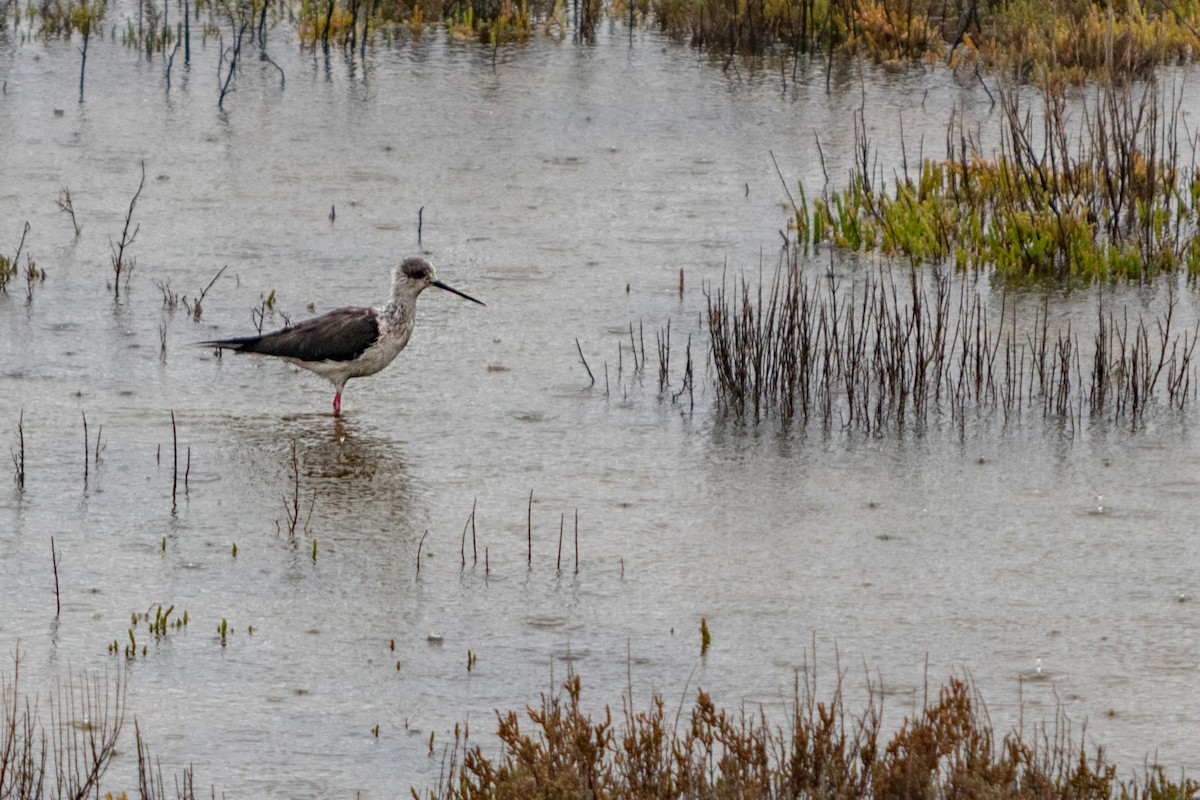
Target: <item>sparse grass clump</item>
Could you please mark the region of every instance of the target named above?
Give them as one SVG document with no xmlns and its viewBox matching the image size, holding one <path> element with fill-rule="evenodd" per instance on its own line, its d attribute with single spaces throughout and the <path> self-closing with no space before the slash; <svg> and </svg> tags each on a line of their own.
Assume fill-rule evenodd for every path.
<svg viewBox="0 0 1200 800">
<path fill-rule="evenodd" d="M 145 612 L 132 612 L 126 636 L 128 642 L 124 645 L 116 639 L 108 645 L 109 655 L 123 655 L 126 660 L 134 660 L 140 655 L 145 658 L 148 653 L 147 644 L 143 641 L 139 650 L 138 633 L 139 623 L 145 623 L 148 629 L 147 636 L 157 645 L 166 640 L 170 631 L 179 631 L 188 625 L 188 613 L 185 609 L 182 614 L 170 619 L 172 613 L 175 609 L 174 604 L 164 610 L 162 604 L 157 604 Z"/>
<path fill-rule="evenodd" d="M 6 294 L 9 282 L 18 275 L 18 266 L 26 238 L 30 230 L 30 223 L 24 222 L 21 239 L 15 254 L 11 259 L 0 253 L 0 295 Z M 27 257 L 27 274 L 35 269 L 32 260 Z M 38 277 L 36 272 L 34 278 Z"/>
<path fill-rule="evenodd" d="M 558 693 L 543 695 L 539 708 L 527 708 L 525 728 L 517 711 L 497 712 L 499 752 L 492 756 L 457 730 L 438 786 L 424 796 L 452 800 L 471 798 L 826 798 L 900 800 L 967 797 L 1018 800 L 1131 800 L 1200 797 L 1200 784 L 1190 779 L 1170 782 L 1158 766 L 1146 766 L 1140 778 L 1121 779 L 1101 747 L 1089 754 L 1082 734 L 1076 737 L 1060 709 L 1052 723 L 1001 734 L 993 728 L 980 696 L 969 681 L 953 677 L 920 708 L 913 709 L 890 737 L 885 731 L 882 692 L 870 684 L 864 708 L 857 714 L 846 710 L 841 677 L 828 700 L 818 700 L 815 676 L 798 682 L 784 725 L 773 725 L 765 712 L 719 710 L 709 693 L 700 690 L 690 711 L 681 719 L 667 713 L 663 699 L 655 695 L 647 710 L 635 711 L 631 697 L 624 699 L 619 723 L 608 707 L 594 717 L 583 710 L 581 677 L 571 673 Z"/>
<path fill-rule="evenodd" d="M 7 294 L 7 285 L 17 274 L 17 267 L 6 257 L 0 254 L 0 294 Z"/>
<path fill-rule="evenodd" d="M 879 272 L 852 279 L 804 271 L 795 246 L 785 252 L 770 284 L 724 283 L 708 292 L 707 327 L 719 407 L 728 414 L 757 421 L 771 416 L 805 425 L 873 433 L 949 423 L 959 426 L 981 414 L 1008 423 L 1030 418 L 1056 422 L 1073 434 L 1091 421 L 1139 423 L 1151 408 L 1183 409 L 1192 397 L 1196 377 L 1193 356 L 1200 333 L 1200 325 L 1180 331 L 1173 288 L 1169 288 L 1165 311 L 1149 319 L 1131 316 L 1127 308 L 1109 308 L 1099 295 L 1093 332 L 1086 340 L 1069 322 L 1052 327 L 1047 299 L 1018 316 L 1017 301 L 1001 296 L 998 309 L 965 281 L 955 283 L 949 272 L 879 268 Z"/>
<path fill-rule="evenodd" d="M 77 32 L 86 37 L 90 34 L 93 27 L 98 27 L 107 10 L 107 0 L 43 0 L 36 4 L 30 2 L 26 10 L 26 17 L 32 25 L 35 20 L 37 27 L 30 30 L 37 37 L 46 39 L 53 38 L 68 37 Z"/>
<path fill-rule="evenodd" d="M 489 9 L 490 15 L 483 18 L 477 18 L 473 7 L 468 7 L 457 14 L 448 24 L 450 37 L 469 40 L 474 39 L 484 44 L 494 45 L 525 41 L 530 38 L 532 30 L 530 15 L 525 3 L 514 4 L 511 0 L 504 0 L 494 9 Z"/>
</svg>

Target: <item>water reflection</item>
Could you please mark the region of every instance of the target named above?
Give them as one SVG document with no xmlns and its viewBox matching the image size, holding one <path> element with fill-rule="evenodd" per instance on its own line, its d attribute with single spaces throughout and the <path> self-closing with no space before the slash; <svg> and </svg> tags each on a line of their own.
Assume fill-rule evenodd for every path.
<svg viewBox="0 0 1200 800">
<path fill-rule="evenodd" d="M 218 423 L 221 455 L 221 506 L 252 510 L 259 532 L 273 529 L 280 553 L 268 560 L 284 570 L 278 575 L 299 608 L 316 598 L 323 612 L 314 614 L 314 621 L 341 616 L 348 587 L 364 584 L 375 587 L 373 597 L 384 608 L 401 608 L 409 602 L 409 584 L 396 581 L 397 575 L 408 574 L 421 530 L 417 527 L 426 511 L 415 491 L 404 443 L 384 437 L 371 428 L 372 421 L 336 419 L 324 412 L 280 417 L 252 416 Z M 255 539 L 242 533 L 249 553 Z"/>
<path fill-rule="evenodd" d="M 59 634 L 61 618 L 57 613 L 50 623 L 48 634 L 48 641 L 49 645 L 47 663 L 52 667 L 58 664 Z"/>
<path fill-rule="evenodd" d="M 306 477 L 317 480 L 319 486 L 328 489 L 333 502 L 353 500 L 352 505 L 358 506 L 362 501 L 379 501 L 387 503 L 389 507 L 408 507 L 412 499 L 409 476 L 404 453 L 399 442 L 356 430 L 355 424 L 337 420 L 326 436 L 308 442 L 303 461 L 303 467 Z"/>
<path fill-rule="evenodd" d="M 396 525 L 396 515 L 406 518 L 413 499 L 405 453 L 400 443 L 365 430 L 358 421 L 332 417 L 325 413 L 288 415 L 274 420 L 259 418 L 238 420 L 227 428 L 235 440 L 234 450 L 253 473 L 269 475 L 286 486 L 295 481 L 292 460 L 292 445 L 294 441 L 301 496 L 315 493 L 323 510 L 351 511 L 362 521 L 378 516 Z"/>
</svg>

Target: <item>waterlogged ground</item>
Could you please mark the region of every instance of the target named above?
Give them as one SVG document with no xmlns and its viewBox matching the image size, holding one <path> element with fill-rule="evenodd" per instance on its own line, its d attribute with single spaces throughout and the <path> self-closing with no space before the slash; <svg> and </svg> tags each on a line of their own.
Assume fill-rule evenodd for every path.
<svg viewBox="0 0 1200 800">
<path fill-rule="evenodd" d="M 969 672 L 1000 729 L 1052 717 L 1058 705 L 1131 774 L 1149 753 L 1171 771 L 1196 770 L 1200 704 L 1197 512 L 1200 468 L 1194 399 L 1183 414 L 1154 408 L 1142 424 L 1066 426 L 1034 414 L 1006 425 L 989 413 L 882 436 L 739 422 L 717 414 L 700 326 L 705 284 L 774 264 L 788 203 L 770 153 L 789 182 L 823 183 L 815 135 L 835 183 L 853 159 L 852 111 L 860 105 L 883 164 L 899 161 L 902 113 L 908 158 L 941 150 L 952 105 L 985 141 L 996 123 L 987 94 L 939 74 L 894 75 L 839 67 L 826 94 L 823 71 L 722 70 L 686 49 L 616 28 L 591 48 L 544 41 L 492 54 L 432 32 L 418 42 L 368 49 L 364 62 L 304 53 L 277 30 L 267 48 L 281 69 L 250 59 L 218 112 L 215 42 L 194 46 L 190 71 L 177 55 L 168 90 L 164 63 L 96 39 L 89 53 L 85 102 L 78 102 L 78 42 L 31 44 L 0 37 L 0 252 L 13 255 L 28 220 L 24 249 L 47 274 L 27 303 L 23 277 L 0 300 L 0 442 L 16 451 L 22 410 L 27 484 L 19 492 L 7 463 L 0 489 L 0 651 L 20 654 L 23 690 L 44 695 L 72 670 L 127 671 L 128 707 L 169 774 L 186 766 L 230 796 L 387 797 L 434 782 L 456 722 L 488 745 L 495 709 L 523 708 L 575 664 L 591 708 L 660 693 L 673 705 L 702 685 L 720 705 L 781 707 L 813 646 L 826 690 L 840 658 L 853 711 L 867 671 L 882 684 L 892 725 L 931 682 Z M 284 365 L 213 353 L 192 342 L 253 331 L 252 309 L 274 291 L 266 325 L 384 297 L 391 265 L 421 251 L 448 282 L 486 301 L 485 309 L 433 290 L 421 298 L 416 336 L 396 364 L 374 378 L 350 383 L 341 421 L 330 416 L 331 387 Z M 145 161 L 147 183 L 135 209 L 134 271 L 115 303 L 109 258 Z M 157 643 L 140 623 L 137 658 L 124 659 L 131 614 L 163 605 L 190 620 Z M 1096 313 L 1091 291 L 1053 295 L 1054 316 L 1086 332 Z M 1106 302 L 1153 314 L 1165 307 L 1163 288 L 1110 290 Z M 671 393 L 659 394 L 654 333 L 671 320 Z M 223 266 L 197 320 L 163 305 L 167 291 L 194 299 Z M 698 376 L 694 398 L 679 391 L 688 334 Z M 293 444 L 299 461 L 297 531 L 288 530 Z M 635 373 L 629 324 L 644 326 L 646 365 Z M 134 787 L 128 755 L 112 769 L 111 788 Z M 60 556 L 61 616 L 56 616 L 50 537 Z M 54 203 L 69 186 L 82 234 Z M 1196 318 L 1193 290 L 1180 284 L 1179 318 Z M 700 656 L 700 618 L 707 618 L 713 645 Z M 1031 289 L 1017 303 L 1036 309 L 1043 294 Z M 597 381 L 591 385 L 575 347 L 577 338 Z M 836 262 L 848 282 L 864 267 Z M 84 413 L 92 459 L 85 478 Z M 532 490 L 532 565 L 526 530 Z M 1001 293 L 978 286 L 993 309 Z"/>
</svg>

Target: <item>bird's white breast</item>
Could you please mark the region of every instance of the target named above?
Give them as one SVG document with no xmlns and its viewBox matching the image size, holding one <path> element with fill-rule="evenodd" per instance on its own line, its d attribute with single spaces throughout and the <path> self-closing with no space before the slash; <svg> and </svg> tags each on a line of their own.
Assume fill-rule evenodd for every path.
<svg viewBox="0 0 1200 800">
<path fill-rule="evenodd" d="M 285 359 L 294 364 L 309 370 L 340 386 L 350 379 L 375 374 L 389 365 L 407 344 L 413 331 L 413 318 L 412 314 L 392 316 L 381 314 L 380 321 L 381 327 L 380 334 L 376 341 L 357 358 L 352 361 L 334 361 L 330 360 L 317 362 Z"/>
</svg>

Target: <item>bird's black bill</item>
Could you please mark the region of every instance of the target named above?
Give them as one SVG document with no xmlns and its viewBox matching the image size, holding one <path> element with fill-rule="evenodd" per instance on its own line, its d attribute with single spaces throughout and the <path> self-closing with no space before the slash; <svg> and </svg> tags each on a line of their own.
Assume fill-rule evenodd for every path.
<svg viewBox="0 0 1200 800">
<path fill-rule="evenodd" d="M 465 293 L 453 288 L 446 284 L 438 280 L 435 280 L 430 284 L 436 287 L 452 293 L 471 301 L 481 305 L 486 305 L 485 303 Z"/>
</svg>

